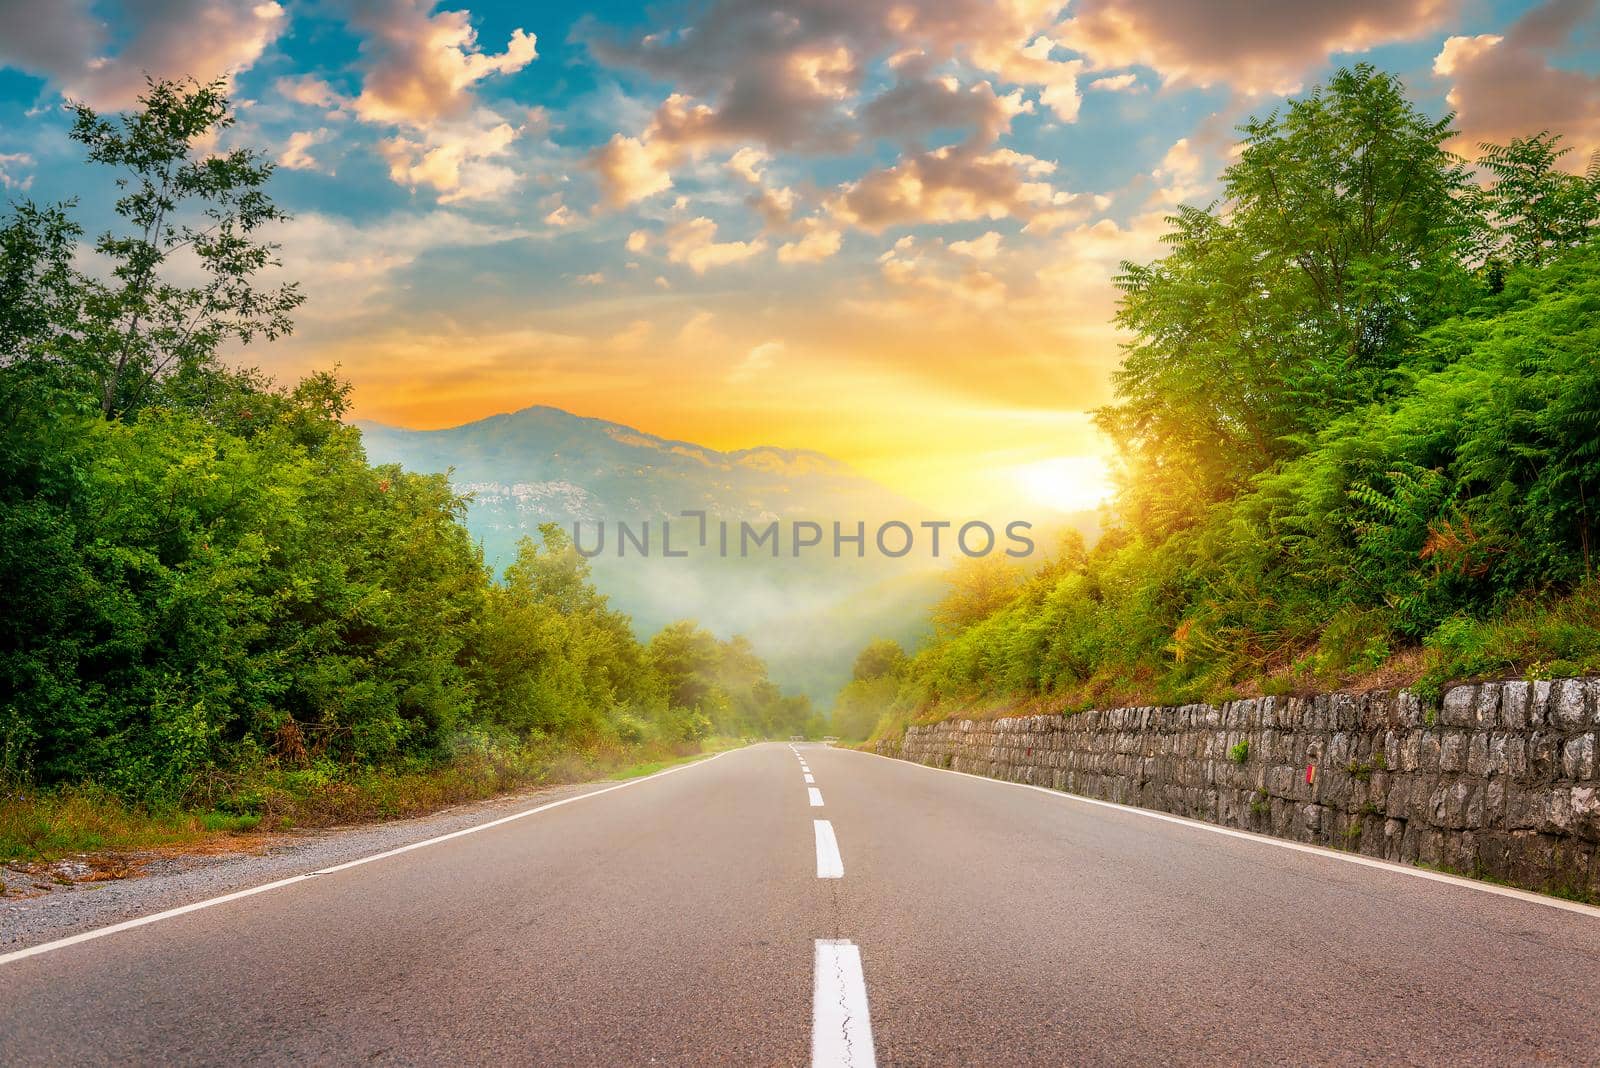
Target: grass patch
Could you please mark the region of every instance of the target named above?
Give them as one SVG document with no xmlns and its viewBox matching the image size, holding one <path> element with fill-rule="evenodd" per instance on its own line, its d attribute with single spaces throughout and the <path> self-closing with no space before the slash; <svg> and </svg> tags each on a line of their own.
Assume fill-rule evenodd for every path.
<svg viewBox="0 0 1600 1068">
<path fill-rule="evenodd" d="M 867 743 L 902 737 L 908 727 L 953 719 L 987 719 L 1148 705 L 1215 704 L 1238 698 L 1304 696 L 1325 692 L 1409 689 L 1425 702 L 1425 721 L 1432 726 L 1435 706 L 1446 687 L 1460 683 L 1521 678 L 1543 679 L 1600 675 L 1600 580 L 1592 579 L 1566 594 L 1528 594 L 1509 603 L 1493 618 L 1452 617 L 1420 643 L 1408 646 L 1367 644 L 1349 653 L 1357 623 L 1345 623 L 1286 645 L 1266 660 L 1242 662 L 1214 676 L 1188 680 L 1178 664 L 1107 665 L 1086 681 L 1062 684 L 1052 691 L 1007 691 L 1005 681 L 993 679 L 967 693 L 933 698 L 909 685 L 880 719 Z M 1360 626 L 1379 628 L 1377 612 L 1359 616 Z M 1384 769 L 1376 758 L 1365 774 Z"/>
<path fill-rule="evenodd" d="M 251 831 L 261 824 L 260 816 L 216 811 L 154 811 L 128 805 L 110 793 L 92 786 L 41 792 L 8 788 L 0 802 L 0 861 L 49 861 L 67 855 L 105 850 L 147 850 L 199 841 L 210 836 Z"/>
<path fill-rule="evenodd" d="M 742 738 L 712 738 L 700 743 L 659 744 L 568 749 L 537 743 L 509 749 L 478 742 L 463 746 L 445 762 L 404 769 L 353 768 L 314 763 L 295 767 L 265 765 L 207 783 L 198 797 L 167 809 L 129 804 L 110 791 L 91 786 L 38 790 L 10 785 L 0 795 L 0 862 L 48 862 L 75 854 L 194 847 L 234 835 L 387 820 L 422 815 L 456 804 L 482 800 L 519 789 L 608 778 L 634 778 L 746 744 Z"/>
<path fill-rule="evenodd" d="M 718 753 L 741 747 L 748 743 L 748 739 L 728 738 L 712 738 L 705 741 L 700 752 L 675 757 L 639 762 L 617 769 L 608 777 L 614 780 L 624 780 L 638 778 L 653 774 L 671 767 L 707 758 Z"/>
</svg>

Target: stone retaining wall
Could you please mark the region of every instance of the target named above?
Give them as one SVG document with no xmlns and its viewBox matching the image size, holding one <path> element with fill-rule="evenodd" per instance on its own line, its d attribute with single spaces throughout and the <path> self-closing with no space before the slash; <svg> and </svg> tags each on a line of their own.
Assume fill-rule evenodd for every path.
<svg viewBox="0 0 1600 1068">
<path fill-rule="evenodd" d="M 1597 737 L 1600 733 L 1600 678 L 1455 686 L 1436 708 L 1403 691 L 1238 700 L 1218 706 L 1140 707 L 990 720 L 952 720 L 910 728 L 904 738 L 879 744 L 885 755 L 1187 816 L 1282 837 L 1499 880 L 1538 890 L 1600 899 L 1600 781 L 1597 777 Z"/>
</svg>

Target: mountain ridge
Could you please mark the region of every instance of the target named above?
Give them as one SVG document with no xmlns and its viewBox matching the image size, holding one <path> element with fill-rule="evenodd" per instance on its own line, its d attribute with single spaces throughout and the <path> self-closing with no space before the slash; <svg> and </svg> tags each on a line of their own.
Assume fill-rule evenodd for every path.
<svg viewBox="0 0 1600 1068">
<path fill-rule="evenodd" d="M 527 422 L 529 416 L 569 424 L 580 424 L 600 430 L 619 443 L 700 460 L 709 466 L 730 469 L 751 465 L 749 461 L 772 457 L 786 467 L 799 463 L 814 463 L 822 470 L 844 477 L 866 478 L 847 462 L 818 450 L 762 443 L 740 449 L 722 450 L 682 439 L 665 437 L 637 427 L 599 417 L 582 415 L 552 405 L 536 404 L 511 411 L 494 414 L 449 427 L 420 429 L 363 419 L 351 421 L 365 435 L 369 433 L 403 436 L 459 436 L 469 432 L 495 429 Z"/>
<path fill-rule="evenodd" d="M 584 544 L 594 545 L 599 523 L 612 526 L 612 541 L 590 563 L 596 584 L 633 622 L 642 639 L 672 620 L 692 618 L 724 637 L 744 633 L 769 662 L 774 679 L 825 702 L 847 677 L 854 652 L 875 636 L 913 641 L 938 590 L 937 567 L 929 561 L 843 554 L 721 556 L 713 546 L 680 558 L 620 554 L 615 524 L 673 523 L 673 543 L 682 548 L 696 531 L 683 512 L 704 512 L 710 522 L 815 522 L 829 531 L 833 521 L 872 528 L 890 518 L 914 524 L 928 512 L 823 452 L 770 446 L 723 451 L 544 405 L 535 405 L 438 430 L 414 430 L 355 420 L 372 463 L 396 463 L 415 471 L 448 472 L 455 491 L 468 495 L 466 523 L 496 572 L 514 560 L 518 541 L 550 521 L 569 531 L 582 524 Z"/>
</svg>

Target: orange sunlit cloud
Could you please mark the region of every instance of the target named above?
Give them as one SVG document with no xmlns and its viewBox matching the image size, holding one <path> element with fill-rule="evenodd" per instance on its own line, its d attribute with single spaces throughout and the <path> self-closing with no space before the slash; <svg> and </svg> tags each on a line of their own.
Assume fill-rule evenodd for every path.
<svg viewBox="0 0 1600 1068">
<path fill-rule="evenodd" d="M 1297 5 L 1130 0 L 988 4 L 921 0 L 789 0 L 606 12 L 495 0 L 304 5 L 229 0 L 190 20 L 179 5 L 59 5 L 0 44 L 0 64 L 22 71 L 17 115 L 53 93 L 123 107 L 137 87 L 129 72 L 226 79 L 241 115 L 218 147 L 251 146 L 278 164 L 273 193 L 296 217 L 281 228 L 282 278 L 300 280 L 309 297 L 293 339 L 244 354 L 280 379 L 336 364 L 354 385 L 357 416 L 414 427 L 442 427 L 541 403 L 724 449 L 767 444 L 822 450 L 948 511 L 1004 499 L 1039 508 L 1092 504 L 1104 491 L 1104 450 L 1087 413 L 1107 402 L 1120 339 L 1112 326 L 1118 263 L 1159 257 L 1166 211 L 1216 198 L 1238 121 L 1377 48 L 1433 114 L 1456 108 L 1466 140 L 1548 126 L 1570 135 L 1578 167 L 1600 138 L 1600 81 L 1574 58 L 1593 4 L 1465 5 L 1446 0 Z M 38 144 L 0 143 L 0 187 L 49 197 L 52 130 Z M 29 130 L 64 121 L 43 112 Z"/>
</svg>

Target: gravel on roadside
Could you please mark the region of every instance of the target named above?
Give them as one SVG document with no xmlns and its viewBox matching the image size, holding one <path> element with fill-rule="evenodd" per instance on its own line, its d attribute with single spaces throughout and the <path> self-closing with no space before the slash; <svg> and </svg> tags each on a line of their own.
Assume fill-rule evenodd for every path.
<svg viewBox="0 0 1600 1068">
<path fill-rule="evenodd" d="M 193 853 L 154 852 L 117 855 L 109 865 L 103 857 L 68 858 L 46 867 L 0 866 L 0 881 L 25 890 L 26 896 L 0 896 L 0 953 L 20 949 L 378 853 L 609 785 L 606 781 L 534 788 L 444 809 L 427 815 L 379 823 L 276 834 L 238 836 L 238 851 Z M 98 867 L 102 877 L 119 866 L 135 875 L 127 878 L 80 881 Z"/>
</svg>

